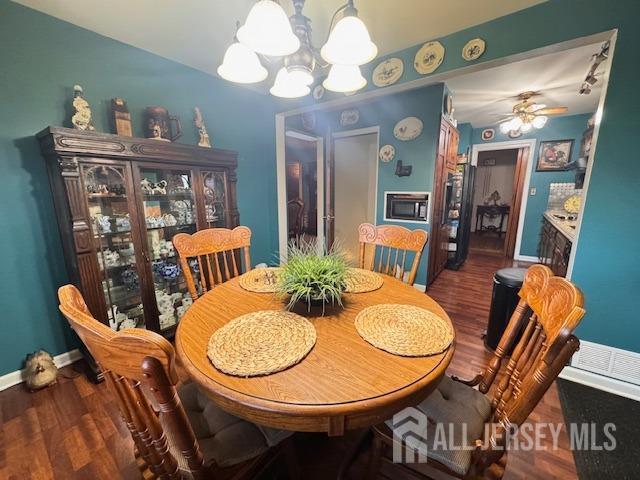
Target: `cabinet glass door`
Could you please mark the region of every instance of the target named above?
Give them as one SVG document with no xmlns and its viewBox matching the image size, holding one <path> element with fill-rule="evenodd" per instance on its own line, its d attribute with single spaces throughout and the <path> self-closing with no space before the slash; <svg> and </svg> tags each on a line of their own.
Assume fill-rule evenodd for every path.
<svg viewBox="0 0 640 480">
<path fill-rule="evenodd" d="M 124 165 L 82 163 L 81 169 L 96 250 L 102 288 L 107 308 L 107 317 L 110 327 L 115 330 L 136 327 L 146 327 L 139 279 L 140 275 L 136 261 L 136 254 L 132 235 L 131 212 L 133 205 L 133 193 L 128 190 L 128 171 Z"/>
<path fill-rule="evenodd" d="M 224 171 L 206 171 L 202 170 L 201 175 L 203 184 L 206 228 L 226 228 L 228 225 L 228 204 L 226 175 Z"/>
<path fill-rule="evenodd" d="M 159 314 L 159 326 L 162 334 L 171 334 L 179 320 L 190 306 L 192 302 L 172 241 L 173 237 L 179 233 L 191 234 L 197 232 L 197 217 L 192 173 L 189 169 L 140 168 L 140 190 L 143 202 L 144 223 L 141 228 L 146 232 L 146 239 L 150 256 L 156 303 Z"/>
</svg>

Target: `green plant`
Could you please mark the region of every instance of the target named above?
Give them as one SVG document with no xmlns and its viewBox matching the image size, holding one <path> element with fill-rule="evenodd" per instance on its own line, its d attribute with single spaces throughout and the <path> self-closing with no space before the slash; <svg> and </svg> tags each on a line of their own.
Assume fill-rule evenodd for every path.
<svg viewBox="0 0 640 480">
<path fill-rule="evenodd" d="M 338 247 L 319 253 L 315 242 L 306 242 L 301 239 L 299 243 L 290 242 L 288 249 L 288 258 L 282 269 L 277 289 L 278 293 L 283 296 L 291 295 L 287 307 L 290 311 L 298 302 L 306 302 L 309 309 L 312 303 L 321 302 L 324 310 L 325 305 L 330 303 L 342 306 L 341 296 L 346 288 L 345 278 L 348 266 L 345 258 Z"/>
</svg>

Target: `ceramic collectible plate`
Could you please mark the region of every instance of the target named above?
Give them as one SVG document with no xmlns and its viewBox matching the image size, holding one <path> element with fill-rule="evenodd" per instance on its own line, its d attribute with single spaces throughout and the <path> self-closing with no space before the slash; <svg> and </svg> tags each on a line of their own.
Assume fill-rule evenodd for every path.
<svg viewBox="0 0 640 480">
<path fill-rule="evenodd" d="M 409 141 L 414 139 L 421 135 L 423 128 L 423 122 L 419 118 L 415 117 L 408 117 L 401 120 L 395 125 L 394 130 L 394 135 L 398 140 L 405 141 Z"/>
<path fill-rule="evenodd" d="M 443 45 L 440 42 L 434 41 L 425 44 L 419 49 L 415 56 L 414 62 L 414 66 L 417 72 L 424 75 L 434 72 L 441 64 L 444 58 L 445 52 Z"/>
<path fill-rule="evenodd" d="M 355 124 L 359 121 L 359 111 L 356 109 L 344 110 L 346 111 L 341 112 L 340 119 L 340 126 L 347 126 Z"/>
<path fill-rule="evenodd" d="M 486 45 L 484 40 L 480 38 L 475 38 L 466 43 L 462 50 L 462 56 L 464 60 L 468 61 L 472 61 L 478 59 L 484 53 Z"/>
<path fill-rule="evenodd" d="M 394 159 L 395 155 L 395 147 L 392 145 L 388 144 L 381 147 L 379 152 L 379 156 L 380 160 L 384 163 L 388 163 L 392 161 Z"/>
<path fill-rule="evenodd" d="M 382 87 L 394 84 L 399 80 L 403 73 L 404 68 L 403 61 L 399 58 L 390 58 L 377 65 L 373 72 L 372 77 L 373 84 L 378 87 Z"/>
</svg>

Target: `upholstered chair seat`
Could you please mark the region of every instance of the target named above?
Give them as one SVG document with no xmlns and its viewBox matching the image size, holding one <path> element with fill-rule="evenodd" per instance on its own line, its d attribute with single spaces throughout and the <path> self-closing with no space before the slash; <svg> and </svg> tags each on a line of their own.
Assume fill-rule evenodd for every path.
<svg viewBox="0 0 640 480">
<path fill-rule="evenodd" d="M 470 467 L 472 450 L 475 440 L 483 437 L 483 429 L 486 421 L 491 414 L 491 405 L 489 399 L 477 390 L 445 376 L 436 389 L 430 396 L 415 407 L 428 417 L 426 432 L 420 432 L 422 437 L 427 439 L 427 450 L 423 452 L 424 446 L 418 443 L 414 445 L 419 453 L 446 466 L 459 475 L 464 475 Z M 447 444 L 458 447 L 465 445 L 467 449 L 457 449 L 449 450 L 442 445 L 439 440 L 446 440 Z M 438 424 L 442 424 L 443 431 L 437 433 L 436 429 Z M 389 428 L 393 428 L 393 421 L 389 419 L 386 423 Z M 419 468 L 420 464 L 408 465 Z"/>
<path fill-rule="evenodd" d="M 224 411 L 210 399 L 191 381 L 178 388 L 178 394 L 202 451 L 206 467 L 215 464 L 222 468 L 232 466 L 258 456 L 293 434 L 293 432 L 262 427 L 234 416 Z M 180 466 L 182 470 L 187 470 L 186 463 Z M 183 455 L 174 455 L 177 459 L 182 459 Z M 174 448 L 173 443 L 170 438 L 170 448 Z"/>
</svg>

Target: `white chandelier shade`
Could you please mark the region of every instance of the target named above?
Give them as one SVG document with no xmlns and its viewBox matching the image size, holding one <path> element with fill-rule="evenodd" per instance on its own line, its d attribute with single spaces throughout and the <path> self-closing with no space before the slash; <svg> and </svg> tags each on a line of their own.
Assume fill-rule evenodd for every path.
<svg viewBox="0 0 640 480">
<path fill-rule="evenodd" d="M 217 72 L 223 79 L 237 83 L 248 84 L 261 82 L 267 78 L 268 74 L 267 69 L 263 67 L 256 53 L 243 44 L 236 42 L 231 45 L 225 53 L 223 63 L 218 67 Z"/>
<path fill-rule="evenodd" d="M 359 66 L 355 65 L 333 65 L 330 70 L 328 77 L 324 80 L 323 85 L 325 89 L 335 92 L 345 93 L 350 92 L 354 92 L 361 89 L 366 86 L 367 82 L 365 78 L 361 74 Z"/>
<path fill-rule="evenodd" d="M 275 96 L 283 98 L 297 98 L 305 96 L 309 94 L 310 90 L 309 86 L 299 82 L 300 78 L 290 74 L 284 66 L 278 72 L 274 84 L 270 89 L 270 93 Z"/>
<path fill-rule="evenodd" d="M 314 78 L 311 72 L 306 69 L 300 68 L 293 68 L 293 70 L 290 66 L 287 70 L 290 79 L 295 83 L 301 84 L 306 86 L 310 86 L 314 82 Z"/>
<path fill-rule="evenodd" d="M 328 40 L 321 50 L 321 55 L 326 62 L 335 65 L 362 65 L 368 63 L 376 57 L 378 50 L 376 46 L 371 40 L 366 24 L 356 16 L 350 15 L 342 18 L 335 26 L 331 32 Z"/>
<path fill-rule="evenodd" d="M 272 0 L 259 0 L 252 8 L 243 26 L 238 29 L 237 36 L 238 40 L 256 53 L 271 56 L 285 56 L 296 52 L 300 46 L 300 42 L 298 38 L 293 32 L 290 22 L 285 12 L 279 4 Z"/>
</svg>

